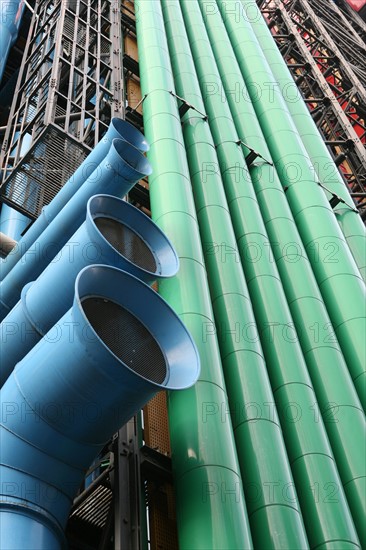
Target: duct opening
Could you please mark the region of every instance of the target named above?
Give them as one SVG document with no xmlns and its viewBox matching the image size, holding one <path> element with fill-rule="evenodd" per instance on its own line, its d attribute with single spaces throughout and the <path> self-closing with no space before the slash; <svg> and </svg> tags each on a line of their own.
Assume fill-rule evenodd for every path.
<svg viewBox="0 0 366 550">
<path fill-rule="evenodd" d="M 141 151 L 145 152 L 149 150 L 149 145 L 145 138 L 136 127 L 124 120 L 119 118 L 113 118 L 111 123 L 116 130 L 121 136 L 125 140 Z"/>
<path fill-rule="evenodd" d="M 94 222 L 100 232 L 116 250 L 131 262 L 143 269 L 153 273 L 157 273 L 157 266 L 155 258 L 151 250 L 142 238 L 135 232 L 119 221 L 105 217 L 96 217 Z"/>
<path fill-rule="evenodd" d="M 96 333 L 110 350 L 125 364 L 132 370 L 143 377 L 159 384 L 163 383 L 167 374 L 167 367 L 165 358 L 159 345 L 147 328 L 130 312 L 118 304 L 101 297 L 94 296 L 86 298 L 82 301 L 82 307 L 87 318 Z"/>
<path fill-rule="evenodd" d="M 152 171 L 152 168 L 149 162 L 145 156 L 135 147 L 122 139 L 113 139 L 112 143 L 113 147 L 112 148 L 119 158 L 119 162 L 123 161 L 121 167 L 123 170 L 123 163 L 127 167 L 131 168 L 140 173 L 140 177 L 151 175 Z M 135 175 L 132 176 L 137 181 Z"/>
</svg>

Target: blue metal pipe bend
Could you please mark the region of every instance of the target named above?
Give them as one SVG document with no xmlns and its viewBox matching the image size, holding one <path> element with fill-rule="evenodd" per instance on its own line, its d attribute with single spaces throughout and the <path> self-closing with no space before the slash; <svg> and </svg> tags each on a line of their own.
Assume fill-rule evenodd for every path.
<svg viewBox="0 0 366 550">
<path fill-rule="evenodd" d="M 76 279 L 74 305 L 17 366 L 2 390 L 2 420 L 0 428 L 2 452 L 0 468 L 1 479 L 0 512 L 1 529 L 0 547 L 9 550 L 36 548 L 43 550 L 57 550 L 66 546 L 62 531 L 66 523 L 72 501 L 87 468 L 109 438 L 161 389 L 175 390 L 188 388 L 196 382 L 200 371 L 198 351 L 186 328 L 167 303 L 147 285 L 132 275 L 118 269 L 102 265 L 92 265 L 82 270 Z"/>
<path fill-rule="evenodd" d="M 107 132 L 71 177 L 64 185 L 51 202 L 43 208 L 41 214 L 28 230 L 19 242 L 17 247 L 7 256 L 6 261 L 0 263 L 1 280 L 5 277 L 52 221 L 59 213 L 73 196 L 93 173 L 98 167 L 107 155 L 114 139 L 121 139 L 132 145 L 140 151 L 144 153 L 149 150 L 149 145 L 146 139 L 142 133 L 129 123 L 122 119 L 114 117 L 111 121 Z"/>
<path fill-rule="evenodd" d="M 125 201 L 109 195 L 94 195 L 88 202 L 86 210 L 86 220 L 74 234 L 60 252 L 33 283 L 29 283 L 23 288 L 20 301 L 12 309 L 0 325 L 0 335 L 2 360 L 0 366 L 0 385 L 3 385 L 15 366 L 28 352 L 52 327 L 72 305 L 75 280 L 81 269 L 97 262 L 123 269 L 149 284 L 157 279 L 171 277 L 177 273 L 179 266 L 178 256 L 169 240 L 157 225 L 141 211 Z"/>
<path fill-rule="evenodd" d="M 86 204 L 91 196 L 101 192 L 122 197 L 133 187 L 138 180 L 152 172 L 151 166 L 145 156 L 137 149 L 126 141 L 119 139 L 114 139 L 106 156 L 94 171 L 37 239 L 11 271 L 0 283 L 0 322 L 6 316 L 19 300 L 24 285 L 36 279 L 59 252 L 84 221 Z M 53 250 L 50 255 L 50 246 Z M 21 241 L 17 244 L 21 246 Z"/>
</svg>

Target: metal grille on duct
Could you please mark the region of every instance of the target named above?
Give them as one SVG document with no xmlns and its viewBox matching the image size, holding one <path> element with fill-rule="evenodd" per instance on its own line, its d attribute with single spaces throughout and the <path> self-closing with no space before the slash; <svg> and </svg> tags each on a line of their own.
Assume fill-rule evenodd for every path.
<svg viewBox="0 0 366 550">
<path fill-rule="evenodd" d="M 78 520 L 84 522 L 90 529 L 90 526 L 96 527 L 100 529 L 103 529 L 106 523 L 109 510 L 112 502 L 113 496 L 111 489 L 102 485 L 101 485 L 78 506 L 70 515 L 70 520 Z"/>
<path fill-rule="evenodd" d="M 150 249 L 143 239 L 135 232 L 120 222 L 110 218 L 103 217 L 99 217 L 93 220 L 95 224 L 104 237 L 110 242 L 115 249 L 130 261 L 136 265 L 150 272 L 154 273 L 157 271 L 157 267 L 155 259 Z"/>
<path fill-rule="evenodd" d="M 61 188 L 76 170 L 89 153 L 90 150 L 50 124 L 28 152 L 6 182 L 1 191 L 3 200 L 21 212 L 34 219 L 38 217 L 43 206 L 51 201 Z"/>
<path fill-rule="evenodd" d="M 132 370 L 147 379 L 160 384 L 165 380 L 167 369 L 165 358 L 156 340 L 141 322 L 131 313 L 116 303 L 100 297 L 89 297 L 82 301 L 82 307 L 91 325 L 97 334 L 115 355 Z"/>
</svg>

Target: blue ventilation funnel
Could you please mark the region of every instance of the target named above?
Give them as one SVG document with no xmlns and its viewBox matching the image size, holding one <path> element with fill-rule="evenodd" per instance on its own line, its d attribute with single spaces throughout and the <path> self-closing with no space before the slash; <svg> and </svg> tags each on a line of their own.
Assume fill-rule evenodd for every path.
<svg viewBox="0 0 366 550">
<path fill-rule="evenodd" d="M 131 273 L 148 284 L 157 279 L 175 276 L 178 270 L 180 261 L 171 243 L 155 223 L 138 209 L 124 201 L 115 197 L 106 195 L 96 195 L 88 201 L 85 221 L 34 283 L 30 283 L 23 288 L 20 299 L 0 325 L 1 360 L 0 365 L 0 381 L 2 386 L 15 366 L 28 352 L 52 327 L 73 304 L 75 278 L 81 269 L 96 262 L 117 267 Z"/>
<path fill-rule="evenodd" d="M 87 200 L 96 193 L 103 192 L 122 197 L 143 177 L 149 175 L 152 171 L 150 164 L 142 153 L 126 141 L 114 139 L 107 155 L 60 212 L 47 227 L 5 278 L 0 282 L 0 321 L 2 321 L 19 299 L 24 285 L 36 279 L 49 263 L 63 247 L 85 219 Z"/>
<path fill-rule="evenodd" d="M 188 388 L 195 383 L 199 375 L 199 356 L 194 342 L 179 318 L 162 298 L 147 285 L 135 277 L 115 268 L 94 264 L 82 270 L 76 279 L 74 305 L 17 366 L 2 389 L 1 457 L 0 536 L 0 547 L 9 550 L 25 550 L 31 548 L 42 550 L 58 550 L 66 547 L 63 531 L 73 499 L 88 467 L 114 433 L 161 389 L 176 390 Z"/>
<path fill-rule="evenodd" d="M 109 128 L 104 136 L 79 167 L 68 181 L 64 185 L 51 202 L 43 208 L 40 215 L 19 242 L 17 246 L 6 258 L 0 265 L 1 279 L 5 277 L 41 234 L 78 190 L 99 166 L 108 153 L 114 139 L 121 139 L 129 143 L 142 152 L 149 151 L 149 145 L 142 133 L 129 123 L 124 120 L 117 118 L 112 118 Z"/>
</svg>

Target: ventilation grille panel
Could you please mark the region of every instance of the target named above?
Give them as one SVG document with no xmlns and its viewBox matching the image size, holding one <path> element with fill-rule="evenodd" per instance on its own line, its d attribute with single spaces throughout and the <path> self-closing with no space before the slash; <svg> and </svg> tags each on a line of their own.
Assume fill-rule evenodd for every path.
<svg viewBox="0 0 366 550">
<path fill-rule="evenodd" d="M 28 152 L 11 175 L 5 181 L 1 188 L 1 194 L 5 202 L 22 212 L 32 219 L 36 219 L 39 215 L 43 206 L 48 205 L 61 188 L 77 169 L 89 152 L 85 146 L 78 143 L 68 135 L 58 131 L 55 127 L 49 126 L 32 148 Z"/>
<path fill-rule="evenodd" d="M 89 297 L 82 301 L 82 307 L 91 325 L 98 335 L 115 355 L 132 370 L 147 379 L 160 384 L 164 382 L 167 372 L 165 357 L 155 339 L 142 323 L 130 312 L 113 302 L 100 297 Z"/>
<path fill-rule="evenodd" d="M 157 269 L 156 261 L 150 249 L 138 234 L 120 222 L 107 217 L 99 217 L 94 220 L 95 224 L 104 237 L 105 237 L 116 250 L 134 264 L 152 273 L 156 273 Z"/>
</svg>

